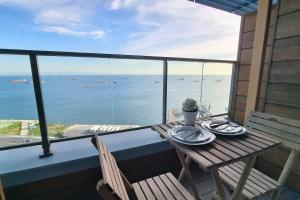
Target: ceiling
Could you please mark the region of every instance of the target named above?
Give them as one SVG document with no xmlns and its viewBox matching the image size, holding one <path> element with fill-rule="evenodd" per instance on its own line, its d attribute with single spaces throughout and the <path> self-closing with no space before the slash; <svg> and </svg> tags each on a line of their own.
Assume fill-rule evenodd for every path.
<svg viewBox="0 0 300 200">
<path fill-rule="evenodd" d="M 201 4 L 219 9 L 225 11 L 239 15 L 244 15 L 250 13 L 251 13 L 257 10 L 259 2 L 259 0 L 188 0 L 190 1 Z M 273 4 L 275 4 L 277 0 L 273 0 Z"/>
</svg>

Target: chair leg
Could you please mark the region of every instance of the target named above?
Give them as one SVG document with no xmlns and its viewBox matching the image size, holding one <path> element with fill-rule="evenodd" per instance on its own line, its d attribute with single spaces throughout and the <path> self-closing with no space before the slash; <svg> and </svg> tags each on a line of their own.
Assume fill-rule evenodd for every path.
<svg viewBox="0 0 300 200">
<path fill-rule="evenodd" d="M 291 171 L 293 167 L 297 161 L 297 159 L 299 152 L 295 151 L 297 150 L 292 150 L 292 152 L 291 152 L 285 165 L 283 170 L 282 171 L 278 181 L 281 185 L 284 185 L 286 182 Z"/>
<path fill-rule="evenodd" d="M 1 178 L 0 180 L 0 200 L 5 200 L 4 190 L 2 185 Z"/>
<path fill-rule="evenodd" d="M 108 186 L 105 184 L 103 179 L 102 179 L 99 181 L 98 182 L 96 186 L 96 189 L 97 191 L 103 199 L 108 200 L 117 200 L 111 191 L 109 191 Z"/>
</svg>

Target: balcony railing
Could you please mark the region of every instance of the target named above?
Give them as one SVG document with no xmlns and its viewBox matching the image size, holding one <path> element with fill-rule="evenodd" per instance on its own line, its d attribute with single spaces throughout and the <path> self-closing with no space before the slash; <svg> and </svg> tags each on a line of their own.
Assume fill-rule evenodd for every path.
<svg viewBox="0 0 300 200">
<path fill-rule="evenodd" d="M 209 65 L 217 64 L 220 65 L 229 65 L 231 68 L 230 75 L 230 80 L 226 82 L 227 86 L 229 83 L 228 94 L 227 96 L 229 100 L 229 104 L 227 109 L 230 114 L 231 111 L 231 100 L 234 78 L 235 80 L 235 69 L 236 61 L 228 60 L 199 59 L 193 58 L 166 57 L 152 56 L 130 55 L 94 53 L 70 52 L 46 51 L 26 50 L 4 49 L 0 49 L 0 56 L 7 55 L 27 56 L 30 62 L 34 94 L 38 116 L 39 126 L 41 138 L 41 141 L 28 143 L 19 145 L 14 145 L 0 148 L 2 150 L 20 147 L 36 145 L 42 145 L 43 149 L 41 156 L 47 156 L 51 155 L 50 145 L 51 143 L 90 137 L 90 135 L 84 135 L 68 138 L 50 139 L 48 133 L 49 132 L 46 118 L 47 110 L 45 110 L 45 96 L 43 93 L 43 84 L 41 72 L 41 68 L 39 65 L 38 58 L 60 57 L 69 57 L 73 59 L 78 58 L 108 59 L 125 60 L 137 60 L 161 62 L 162 71 L 159 75 L 162 79 L 162 84 L 159 80 L 154 82 L 159 86 L 162 87 L 161 94 L 161 122 L 165 123 L 168 119 L 168 100 L 168 94 L 172 97 L 175 95 L 180 95 L 181 89 L 190 90 L 183 84 L 179 84 L 182 88 L 178 88 L 179 91 L 172 89 L 172 80 L 179 80 L 183 80 L 183 78 L 178 75 L 174 77 L 174 72 L 181 67 L 180 71 L 187 71 L 191 76 L 189 77 L 194 84 L 199 84 L 194 87 L 199 87 L 199 93 L 203 93 L 203 84 L 204 64 Z M 201 69 L 197 75 L 202 76 L 201 80 L 192 79 L 192 71 L 197 68 Z M 182 70 L 182 63 L 197 63 L 188 69 L 187 68 Z M 149 126 L 142 123 L 142 127 L 137 127 L 129 130 L 141 129 Z M 115 130 L 105 134 L 109 134 L 126 131 L 127 130 Z M 214 80 L 217 82 L 211 84 L 216 84 L 222 80 Z M 222 86 L 219 86 L 219 91 L 223 90 Z M 92 85 L 87 84 L 86 87 L 91 87 Z M 220 115 L 225 113 L 216 113 Z M 167 88 L 171 88 L 169 92 Z M 218 69 L 214 70 L 218 72 Z M 194 94 L 197 96 L 200 94 Z M 140 99 L 142 102 L 144 99 Z"/>
</svg>

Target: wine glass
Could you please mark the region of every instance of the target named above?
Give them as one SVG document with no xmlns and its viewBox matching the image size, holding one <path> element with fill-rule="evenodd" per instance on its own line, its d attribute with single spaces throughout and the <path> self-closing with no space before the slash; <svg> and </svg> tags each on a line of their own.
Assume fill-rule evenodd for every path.
<svg viewBox="0 0 300 200">
<path fill-rule="evenodd" d="M 180 108 L 179 110 L 178 107 L 174 106 L 172 106 L 168 111 L 168 121 L 172 122 L 176 124 L 175 126 L 182 126 L 177 122 L 180 121 L 181 121 L 183 116 L 183 114 Z"/>
<path fill-rule="evenodd" d="M 209 104 L 204 103 L 200 103 L 199 108 L 199 113 L 200 117 L 202 120 L 203 121 L 207 119 L 209 119 L 209 118 L 211 115 L 210 111 L 211 109 L 211 105 Z"/>
</svg>

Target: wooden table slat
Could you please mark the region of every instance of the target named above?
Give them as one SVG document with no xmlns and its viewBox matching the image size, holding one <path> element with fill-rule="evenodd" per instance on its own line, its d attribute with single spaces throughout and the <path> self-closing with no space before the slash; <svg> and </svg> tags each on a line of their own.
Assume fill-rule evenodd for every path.
<svg viewBox="0 0 300 200">
<path fill-rule="evenodd" d="M 248 137 L 261 142 L 262 143 L 267 145 L 268 146 L 276 144 L 275 143 L 270 141 L 256 136 L 252 134 L 248 133 L 247 137 L 248 135 Z"/>
<path fill-rule="evenodd" d="M 239 155 L 239 157 L 244 156 L 248 154 L 249 153 L 235 146 L 228 142 L 218 139 L 217 139 L 213 142 L 222 146 L 230 151 L 234 152 L 234 153 Z"/>
<path fill-rule="evenodd" d="M 172 145 L 176 145 L 183 153 L 187 154 L 201 166 L 205 169 L 205 168 L 209 168 L 215 164 L 209 160 L 205 157 L 192 150 L 188 147 L 185 145 L 184 145 L 177 143 L 171 139 L 169 137 L 164 130 L 160 128 L 161 127 L 155 125 L 154 127 L 153 125 L 153 129 L 157 131 L 164 136 L 164 137 L 169 139 L 169 141 Z"/>
<path fill-rule="evenodd" d="M 236 142 L 242 144 L 245 146 L 254 150 L 254 152 L 257 151 L 259 151 L 263 149 L 263 148 L 254 144 L 250 142 L 245 139 L 244 140 L 238 139 L 232 139 Z"/>
<path fill-rule="evenodd" d="M 165 124 L 160 124 L 152 126 L 152 129 L 158 132 L 163 137 L 167 139 L 170 143 L 176 147 L 185 154 L 190 156 L 192 160 L 196 161 L 203 170 L 208 171 L 214 168 L 217 168 L 228 164 L 245 158 L 249 156 L 252 156 L 272 147 L 277 146 L 280 142 L 270 138 L 256 134 L 249 133 L 243 136 L 233 137 L 229 137 L 216 135 L 216 140 L 210 144 L 202 146 L 191 146 L 180 144 L 172 139 L 168 134 L 167 131 L 173 127 L 178 124 L 183 125 L 183 122 L 170 122 Z M 196 122 L 196 126 L 200 126 L 200 122 Z"/>
<path fill-rule="evenodd" d="M 234 159 L 234 158 L 238 158 L 241 156 L 239 155 L 233 151 L 228 149 L 223 146 L 218 144 L 217 142 L 214 142 L 210 144 L 212 146 L 220 151 L 221 151 L 229 156 Z"/>
<path fill-rule="evenodd" d="M 244 156 L 248 155 L 250 153 L 254 153 L 255 151 L 253 149 L 249 148 L 246 146 L 240 143 L 235 141 L 232 139 L 219 138 L 219 140 L 225 143 L 227 143 L 233 147 L 230 148 L 234 149 L 234 147 Z"/>
</svg>

